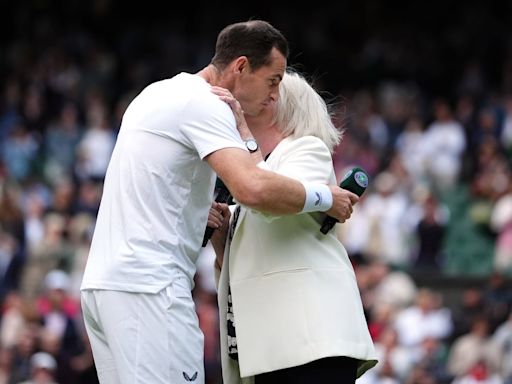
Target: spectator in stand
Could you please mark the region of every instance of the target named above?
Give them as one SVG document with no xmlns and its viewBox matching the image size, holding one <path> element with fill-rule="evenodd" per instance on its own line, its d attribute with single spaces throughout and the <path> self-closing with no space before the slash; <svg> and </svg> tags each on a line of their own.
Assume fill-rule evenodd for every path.
<svg viewBox="0 0 512 384">
<path fill-rule="evenodd" d="M 45 203 L 40 195 L 35 192 L 28 192 L 25 197 L 23 206 L 24 208 L 23 212 L 24 218 L 24 230 L 26 238 L 26 248 L 28 255 L 35 250 L 39 243 L 43 240 L 45 228 L 44 221 L 44 215 L 46 208 Z"/>
<path fill-rule="evenodd" d="M 53 195 L 50 203 L 47 207 L 45 212 L 46 214 L 51 213 L 61 215 L 66 223 L 72 215 L 76 213 L 76 194 L 77 184 L 70 178 L 65 178 L 60 178 L 53 186 Z"/>
<path fill-rule="evenodd" d="M 451 384 L 502 384 L 504 383 L 501 377 L 497 373 L 490 370 L 487 363 L 483 361 L 480 361 L 474 365 L 469 372 L 461 377 L 456 378 Z"/>
<path fill-rule="evenodd" d="M 30 379 L 21 382 L 18 384 L 57 384 L 56 375 L 57 367 L 57 362 L 51 354 L 44 352 L 38 352 L 31 356 L 30 361 Z"/>
<path fill-rule="evenodd" d="M 88 337 L 83 324 L 82 324 L 80 328 L 81 339 L 84 347 L 80 353 L 72 357 L 70 361 L 70 366 L 75 375 L 75 381 L 71 384 L 99 384 L 99 380 L 93 358 L 93 355 Z"/>
<path fill-rule="evenodd" d="M 45 161 L 44 172 L 47 179 L 51 184 L 55 184 L 58 180 L 64 177 L 66 178 L 72 176 L 74 167 L 76 149 L 81 138 L 82 128 L 79 122 L 79 112 L 77 106 L 72 103 L 67 103 L 61 109 L 58 121 L 48 127 L 46 134 L 44 136 L 44 159 Z"/>
<path fill-rule="evenodd" d="M 3 182 L 0 179 L 0 230 L 9 234 L 16 240 L 16 246 L 22 254 L 25 250 L 25 234 L 23 212 L 20 206 L 21 204 L 20 186 L 15 183 Z"/>
<path fill-rule="evenodd" d="M 106 172 L 115 143 L 115 136 L 110 123 L 108 109 L 101 95 L 95 93 L 90 95 L 89 102 L 87 109 L 87 126 L 81 139 L 77 147 L 78 152 L 75 172 L 79 180 L 93 179 L 99 181 L 105 177 Z"/>
<path fill-rule="evenodd" d="M 73 216 L 69 224 L 68 228 L 70 245 L 73 250 L 72 262 L 69 269 L 70 285 L 68 293 L 72 297 L 79 300 L 80 296 L 80 286 L 88 255 L 90 248 L 90 244 L 95 222 L 95 217 L 87 213 L 80 213 Z"/>
<path fill-rule="evenodd" d="M 500 120 L 498 116 L 498 109 L 491 104 L 489 105 L 484 105 L 479 111 L 477 118 L 477 123 L 475 129 L 472 133 L 471 139 L 476 147 L 477 145 L 487 139 L 490 139 L 494 141 L 499 142 L 501 134 L 501 124 Z"/>
<path fill-rule="evenodd" d="M 65 269 L 69 268 L 74 252 L 66 238 L 66 220 L 62 215 L 54 213 L 46 215 L 44 220 L 45 228 L 45 232 L 43 240 L 35 247 L 29 255 L 21 278 L 20 289 L 23 295 L 30 299 L 37 297 L 44 290 L 44 280 L 47 273 L 54 269 Z"/>
<path fill-rule="evenodd" d="M 450 309 L 443 305 L 441 295 L 433 290 L 425 288 L 421 288 L 417 294 L 415 304 L 398 312 L 395 318 L 394 326 L 398 333 L 399 343 L 408 348 L 412 352 L 416 351 L 424 340 L 429 337 L 435 338 L 444 341 L 450 336 L 453 330 L 453 326 Z"/>
<path fill-rule="evenodd" d="M 411 372 L 404 382 L 404 384 L 440 384 L 435 379 L 422 365 L 417 365 L 413 367 Z"/>
<path fill-rule="evenodd" d="M 480 144 L 477 149 L 478 162 L 475 173 L 470 184 L 471 188 L 472 197 L 478 201 L 478 203 L 487 205 L 489 211 L 495 201 L 505 193 L 507 193 L 511 176 L 511 166 L 502 151 L 497 140 L 491 137 L 486 137 Z M 488 213 L 485 218 L 488 225 Z"/>
<path fill-rule="evenodd" d="M 20 121 L 8 135 L 1 148 L 0 149 L 1 159 L 6 166 L 7 171 L 10 178 L 18 182 L 25 182 L 34 171 L 34 169 L 39 149 L 39 144 L 30 131 L 28 131 L 26 125 Z"/>
<path fill-rule="evenodd" d="M 415 363 L 415 355 L 411 353 L 409 349 L 401 345 L 398 341 L 398 335 L 396 330 L 389 326 L 388 328 L 384 329 L 376 341 L 375 346 L 378 363 L 373 370 L 368 371 L 369 375 L 378 377 L 383 376 L 390 376 L 394 378 L 399 382 L 403 382 L 410 372 Z"/>
<path fill-rule="evenodd" d="M 505 116 L 502 129 L 500 138 L 502 146 L 505 148 L 510 157 L 512 154 L 512 94 L 509 94 L 504 97 L 504 104 Z"/>
<path fill-rule="evenodd" d="M 42 326 L 40 334 L 40 346 L 42 350 L 52 355 L 58 363 L 58 367 L 55 371 L 55 376 L 59 382 L 66 383 L 71 383 L 76 381 L 76 375 L 71 366 L 71 359 L 81 353 L 83 349 L 82 338 L 77 327 L 77 321 L 80 314 L 80 306 L 79 301 L 69 295 L 70 281 L 68 274 L 60 270 L 52 270 L 46 276 L 44 281 L 45 289 L 43 295 L 39 296 L 37 300 L 37 305 L 38 313 Z"/>
<path fill-rule="evenodd" d="M 400 157 L 410 176 L 415 183 L 419 183 L 424 182 L 426 170 L 426 164 L 427 160 L 426 155 L 427 149 L 425 146 L 425 137 L 423 120 L 417 116 L 412 116 L 407 122 L 403 131 L 398 135 L 396 143 L 396 149 Z"/>
<path fill-rule="evenodd" d="M 429 193 L 424 199 L 422 209 L 422 216 L 416 228 L 416 232 L 418 244 L 417 256 L 414 262 L 414 268 L 419 272 L 437 272 L 442 270 L 443 260 L 443 243 L 448 221 L 448 212 L 442 205 L 434 195 Z"/>
<path fill-rule="evenodd" d="M 5 347 L 0 344 L 0 384 L 10 384 L 9 382 L 11 377 L 12 363 L 12 349 Z"/>
<path fill-rule="evenodd" d="M 481 288 L 475 287 L 468 287 L 461 292 L 461 298 L 456 301 L 460 304 L 451 308 L 454 327 L 452 334 L 450 337 L 450 344 L 457 338 L 469 332 L 475 318 L 480 317 L 486 310 L 486 304 L 484 300 L 484 294 Z"/>
<path fill-rule="evenodd" d="M 36 81 L 32 81 L 25 90 L 22 108 L 23 117 L 28 131 L 38 140 L 42 137 L 40 136 L 45 133 L 47 121 L 47 106 L 46 102 L 47 100 L 44 96 L 42 88 L 37 85 Z"/>
<path fill-rule="evenodd" d="M 463 125 L 465 136 L 465 140 L 467 144 L 466 148 L 462 156 L 462 161 L 463 161 L 461 173 L 461 181 L 465 183 L 472 179 L 476 165 L 475 157 L 476 147 L 472 140 L 472 134 L 475 132 L 477 124 L 477 117 L 478 107 L 475 99 L 470 95 L 464 94 L 458 97 L 455 112 L 455 118 Z"/>
<path fill-rule="evenodd" d="M 394 319 L 397 311 L 407 307 L 413 303 L 417 293 L 417 288 L 415 283 L 411 277 L 403 271 L 397 270 L 392 270 L 387 264 L 380 262 L 374 262 L 367 264 L 359 264 L 355 266 L 356 276 L 366 316 L 371 326 L 370 330 L 376 335 L 387 324 L 379 323 Z"/>
<path fill-rule="evenodd" d="M 508 178 L 508 183 L 507 192 L 498 198 L 492 208 L 490 220 L 490 226 L 494 233 L 496 233 L 496 238 L 494 254 L 494 268 L 498 271 L 508 276 L 512 276 L 512 178 Z"/>
<path fill-rule="evenodd" d="M 501 353 L 503 357 L 502 362 L 502 368 L 501 372 L 506 384 L 512 383 L 512 311 L 507 320 L 503 323 L 498 326 L 494 333 L 491 337 L 491 341 L 500 347 Z"/>
<path fill-rule="evenodd" d="M 6 348 L 11 349 L 18 345 L 26 325 L 23 299 L 16 290 L 9 292 L 4 301 L 0 315 L 0 346 Z"/>
<path fill-rule="evenodd" d="M 410 265 L 411 261 L 411 253 L 409 245 L 409 238 L 411 234 L 407 214 L 410 202 L 409 197 L 401 187 L 396 176 L 388 171 L 380 172 L 373 182 L 375 192 L 370 191 L 364 203 L 366 212 L 368 213 L 366 226 L 369 225 L 368 234 L 368 242 L 364 253 L 367 255 L 370 260 L 377 260 L 393 266 L 399 266 L 406 267 Z"/>
<path fill-rule="evenodd" d="M 76 213 L 84 213 L 89 214 L 95 218 L 98 212 L 101 198 L 102 186 L 103 186 L 101 181 L 96 181 L 92 179 L 82 180 L 78 188 L 78 195 L 76 198 L 75 205 Z"/>
<path fill-rule="evenodd" d="M 415 353 L 413 358 L 415 366 L 420 366 L 427 374 L 433 378 L 437 384 L 448 384 L 453 377 L 446 369 L 446 360 L 448 352 L 447 343 L 435 337 L 426 337 L 422 342 L 416 353 Z"/>
<path fill-rule="evenodd" d="M 466 138 L 463 126 L 454 117 L 452 108 L 447 100 L 442 98 L 437 98 L 433 103 L 432 109 L 434 118 L 432 122 L 427 127 L 425 133 L 425 149 L 427 150 L 426 157 L 428 160 L 427 167 L 427 171 L 432 180 L 434 188 L 442 190 L 453 187 L 458 180 L 461 169 L 462 154 L 466 148 Z"/>
<path fill-rule="evenodd" d="M 382 262 L 373 262 L 370 267 L 376 283 L 374 287 L 374 304 L 382 304 L 387 303 L 393 306 L 395 311 L 400 311 L 413 304 L 416 298 L 418 291 L 417 285 L 410 275 L 402 270 L 398 269 L 394 269 L 388 265 Z M 397 313 L 393 312 L 393 318 Z"/>
<path fill-rule="evenodd" d="M 485 312 L 489 319 L 490 332 L 492 333 L 499 325 L 506 321 L 512 309 L 512 292 L 503 273 L 495 271 L 487 278 L 487 283 L 484 289 L 484 299 L 486 305 Z"/>
<path fill-rule="evenodd" d="M 397 309 L 396 306 L 388 302 L 382 302 L 376 301 L 370 308 L 366 316 L 367 316 L 368 326 L 372 340 L 376 341 L 380 339 L 382 333 L 386 331 L 391 326 L 395 313 Z"/>
<path fill-rule="evenodd" d="M 23 270 L 25 258 L 19 246 L 19 242 L 9 233 L 5 232 L 0 229 L 0 305 L 5 297 L 12 291 L 17 289 L 19 284 L 19 277 Z"/>
<path fill-rule="evenodd" d="M 455 340 L 450 349 L 447 362 L 447 368 L 450 374 L 457 378 L 460 378 L 468 374 L 482 363 L 485 363 L 485 367 L 494 373 L 498 372 L 501 368 L 501 348 L 490 338 L 489 329 L 489 319 L 484 315 L 474 318 L 469 333 L 461 336 Z"/>
<path fill-rule="evenodd" d="M 11 382 L 16 383 L 29 379 L 31 374 L 31 356 L 36 353 L 39 347 L 38 333 L 40 329 L 40 325 L 32 320 L 25 325 L 16 345 L 13 350 L 11 377 Z"/>
<path fill-rule="evenodd" d="M 69 343 L 73 344 L 75 338 L 76 330 L 71 328 L 75 328 L 75 322 L 80 311 L 80 304 L 77 299 L 69 296 L 70 280 L 69 276 L 66 272 L 56 269 L 51 271 L 45 276 L 44 283 L 45 292 L 37 298 L 37 306 L 38 312 L 42 319 L 43 326 L 62 337 L 72 337 Z"/>
<path fill-rule="evenodd" d="M 376 153 L 381 156 L 388 150 L 390 139 L 387 125 L 384 119 L 378 111 L 377 104 L 374 93 L 368 90 L 362 90 L 355 93 L 352 99 L 352 103 L 354 112 L 352 116 L 355 129 L 351 132 L 357 141 L 364 145 L 375 149 Z"/>
<path fill-rule="evenodd" d="M 3 103 L 0 116 L 0 154 L 5 141 L 15 126 L 21 122 L 22 118 L 19 108 L 20 100 L 23 94 L 20 78 L 12 76 L 6 80 L 4 88 L 0 91 L 3 97 Z"/>
</svg>

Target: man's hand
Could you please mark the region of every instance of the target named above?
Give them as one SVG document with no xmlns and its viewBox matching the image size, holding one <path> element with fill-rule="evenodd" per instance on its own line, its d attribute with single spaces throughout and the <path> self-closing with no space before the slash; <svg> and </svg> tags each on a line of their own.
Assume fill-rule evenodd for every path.
<svg viewBox="0 0 512 384">
<path fill-rule="evenodd" d="M 335 218 L 342 223 L 349 219 L 353 211 L 353 206 L 359 201 L 359 197 L 355 194 L 347 190 L 343 189 L 336 185 L 329 186 L 333 197 L 333 204 L 331 208 L 327 211 L 326 214 Z"/>
</svg>

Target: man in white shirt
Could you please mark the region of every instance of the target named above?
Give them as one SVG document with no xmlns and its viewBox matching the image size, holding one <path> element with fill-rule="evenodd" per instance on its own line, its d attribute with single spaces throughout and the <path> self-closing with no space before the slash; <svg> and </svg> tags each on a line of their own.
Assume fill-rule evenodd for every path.
<svg viewBox="0 0 512 384">
<path fill-rule="evenodd" d="M 279 85 L 287 65 L 288 45 L 281 33 L 265 21 L 253 20 L 227 26 L 218 36 L 215 55 L 210 64 L 197 74 L 181 73 L 172 78 L 151 84 L 134 99 L 125 112 L 115 148 L 107 171 L 102 199 L 81 289 L 83 314 L 99 378 L 101 383 L 176 383 L 185 382 L 204 383 L 203 360 L 203 336 L 199 327 L 191 294 L 198 256 L 212 200 L 216 174 L 220 177 L 238 202 L 254 209 L 281 215 L 302 212 L 323 211 L 341 221 L 349 218 L 358 196 L 338 187 L 314 183 L 302 183 L 255 166 L 254 157 L 262 157 L 246 125 L 238 126 L 230 107 L 212 92 L 212 87 L 221 87 L 235 96 L 246 114 L 257 115 L 272 100 L 278 97 Z"/>
</svg>

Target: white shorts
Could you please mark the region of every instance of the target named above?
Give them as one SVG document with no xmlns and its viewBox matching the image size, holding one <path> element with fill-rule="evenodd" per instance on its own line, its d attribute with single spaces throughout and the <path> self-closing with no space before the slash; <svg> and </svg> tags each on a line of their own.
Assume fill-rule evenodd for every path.
<svg viewBox="0 0 512 384">
<path fill-rule="evenodd" d="M 158 384 L 183 383 L 204 384 L 203 348 L 204 338 L 200 329 L 188 280 L 185 276 L 176 278 L 172 285 L 156 294 L 135 293 L 105 290 L 85 290 L 81 292 L 81 304 L 87 333 L 89 338 L 100 383 L 105 384 Z"/>
</svg>

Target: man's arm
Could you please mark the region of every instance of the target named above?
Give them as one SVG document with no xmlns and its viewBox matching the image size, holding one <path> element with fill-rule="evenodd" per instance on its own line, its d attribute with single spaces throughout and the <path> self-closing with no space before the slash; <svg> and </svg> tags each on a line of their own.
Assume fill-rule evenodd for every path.
<svg viewBox="0 0 512 384">
<path fill-rule="evenodd" d="M 208 155 L 205 159 L 224 182 L 237 202 L 257 210 L 277 215 L 294 214 L 301 212 L 304 207 L 306 196 L 305 188 L 301 182 L 260 168 L 256 165 L 248 152 L 238 148 L 224 148 Z M 342 222 L 349 218 L 352 212 L 352 206 L 359 200 L 357 195 L 334 185 L 329 187 L 333 197 L 333 205 L 326 213 Z"/>
</svg>

